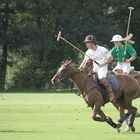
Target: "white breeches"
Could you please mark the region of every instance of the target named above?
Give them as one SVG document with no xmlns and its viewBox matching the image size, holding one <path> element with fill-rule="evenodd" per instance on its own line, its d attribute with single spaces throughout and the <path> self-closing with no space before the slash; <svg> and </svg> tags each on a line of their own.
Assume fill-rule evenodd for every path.
<svg viewBox="0 0 140 140">
<path fill-rule="evenodd" d="M 102 78 L 106 78 L 108 70 L 107 64 L 106 66 L 100 67 L 98 66 L 94 67 L 93 71 L 96 72 L 97 72 L 99 80 L 104 79 Z"/>
<path fill-rule="evenodd" d="M 131 70 L 131 66 L 130 63 L 126 62 L 121 62 L 123 63 L 118 63 L 116 66 L 113 70 L 114 71 L 117 69 L 119 69 L 123 71 L 123 73 L 125 73 L 129 74 L 130 70 Z"/>
</svg>

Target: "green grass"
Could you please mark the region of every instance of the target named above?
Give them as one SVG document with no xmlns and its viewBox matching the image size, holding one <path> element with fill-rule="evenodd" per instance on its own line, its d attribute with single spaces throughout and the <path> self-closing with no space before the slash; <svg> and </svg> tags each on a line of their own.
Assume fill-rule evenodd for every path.
<svg viewBox="0 0 140 140">
<path fill-rule="evenodd" d="M 123 125 L 122 129 L 120 134 L 117 134 L 114 129 L 105 123 L 96 122 L 91 119 L 92 113 L 91 109 L 86 107 L 86 105 L 83 100 L 83 99 L 79 97 L 74 94 L 44 94 L 46 93 L 40 94 L 36 93 L 30 94 L 26 93 L 18 94 L 13 94 L 3 93 L 5 100 L 0 99 L 0 140 L 103 140 L 134 140 L 138 140 L 140 136 L 140 118 L 136 118 L 135 122 L 136 132 L 134 133 L 124 133 L 125 125 Z M 104 107 L 102 108 L 108 115 L 112 117 L 114 121 L 117 121 L 119 114 L 113 106 L 109 103 Z M 139 99 L 133 103 L 140 109 L 140 101 Z"/>
</svg>

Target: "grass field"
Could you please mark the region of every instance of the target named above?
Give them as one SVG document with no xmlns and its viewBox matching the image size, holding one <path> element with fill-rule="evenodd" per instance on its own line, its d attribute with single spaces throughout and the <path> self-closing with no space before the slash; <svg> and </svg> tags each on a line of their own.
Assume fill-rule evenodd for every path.
<svg viewBox="0 0 140 140">
<path fill-rule="evenodd" d="M 18 94 L 4 93 L 5 100 L 0 99 L 0 140 L 113 140 L 136 140 L 140 139 L 140 118 L 136 118 L 135 122 L 136 132 L 134 133 L 124 133 L 125 126 L 123 125 L 122 129 L 120 134 L 116 133 L 114 129 L 105 123 L 96 122 L 91 119 L 92 113 L 91 109 L 87 107 L 82 98 L 77 96 L 74 94 L 55 94 L 51 93 L 49 94 L 41 93 L 43 94 L 35 93 L 30 94 L 26 93 Z M 103 109 L 108 115 L 112 117 L 114 121 L 117 121 L 119 115 L 115 108 L 109 103 Z M 140 98 L 133 102 L 135 103 L 136 107 L 140 108 Z"/>
</svg>

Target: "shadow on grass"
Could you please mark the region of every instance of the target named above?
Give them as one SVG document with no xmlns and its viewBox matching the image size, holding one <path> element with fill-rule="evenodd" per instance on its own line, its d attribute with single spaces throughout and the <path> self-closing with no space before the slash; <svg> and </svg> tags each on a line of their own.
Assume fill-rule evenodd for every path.
<svg viewBox="0 0 140 140">
<path fill-rule="evenodd" d="M 37 131 L 25 130 L 0 130 L 0 133 L 35 133 L 40 132 L 42 131 Z"/>
<path fill-rule="evenodd" d="M 140 135 L 140 132 L 123 132 L 119 134 L 124 134 L 127 135 L 125 134 L 132 135 Z"/>
</svg>

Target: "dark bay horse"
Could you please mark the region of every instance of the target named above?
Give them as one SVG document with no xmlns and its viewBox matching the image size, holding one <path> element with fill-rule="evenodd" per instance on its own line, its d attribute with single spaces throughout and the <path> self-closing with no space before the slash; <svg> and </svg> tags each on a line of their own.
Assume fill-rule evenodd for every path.
<svg viewBox="0 0 140 140">
<path fill-rule="evenodd" d="M 127 75 L 118 75 L 117 77 L 120 83 L 120 87 L 118 91 L 116 92 L 115 93 L 116 99 L 116 103 L 122 108 L 127 110 L 128 112 L 125 114 L 119 119 L 117 124 L 109 117 L 107 117 L 103 111 L 102 112 L 101 107 L 105 104 L 109 102 L 108 97 L 104 100 L 101 94 L 97 89 L 95 84 L 93 82 L 92 78 L 85 73 L 74 67 L 71 63 L 71 61 L 66 61 L 58 70 L 57 72 L 51 80 L 53 84 L 59 83 L 60 82 L 65 79 L 69 78 L 73 80 L 73 81 L 81 92 L 83 96 L 84 101 L 88 104 L 87 105 L 91 107 L 93 111 L 93 117 L 92 115 L 93 120 L 103 122 L 105 122 L 114 128 L 118 130 L 120 130 L 119 129 L 124 121 L 131 115 L 132 115 L 129 125 L 132 131 L 135 131 L 135 129 L 133 125 L 137 108 L 132 105 L 132 101 L 137 98 L 140 97 L 140 87 L 135 79 Z M 99 116 L 96 115 L 98 114 Z"/>
</svg>

